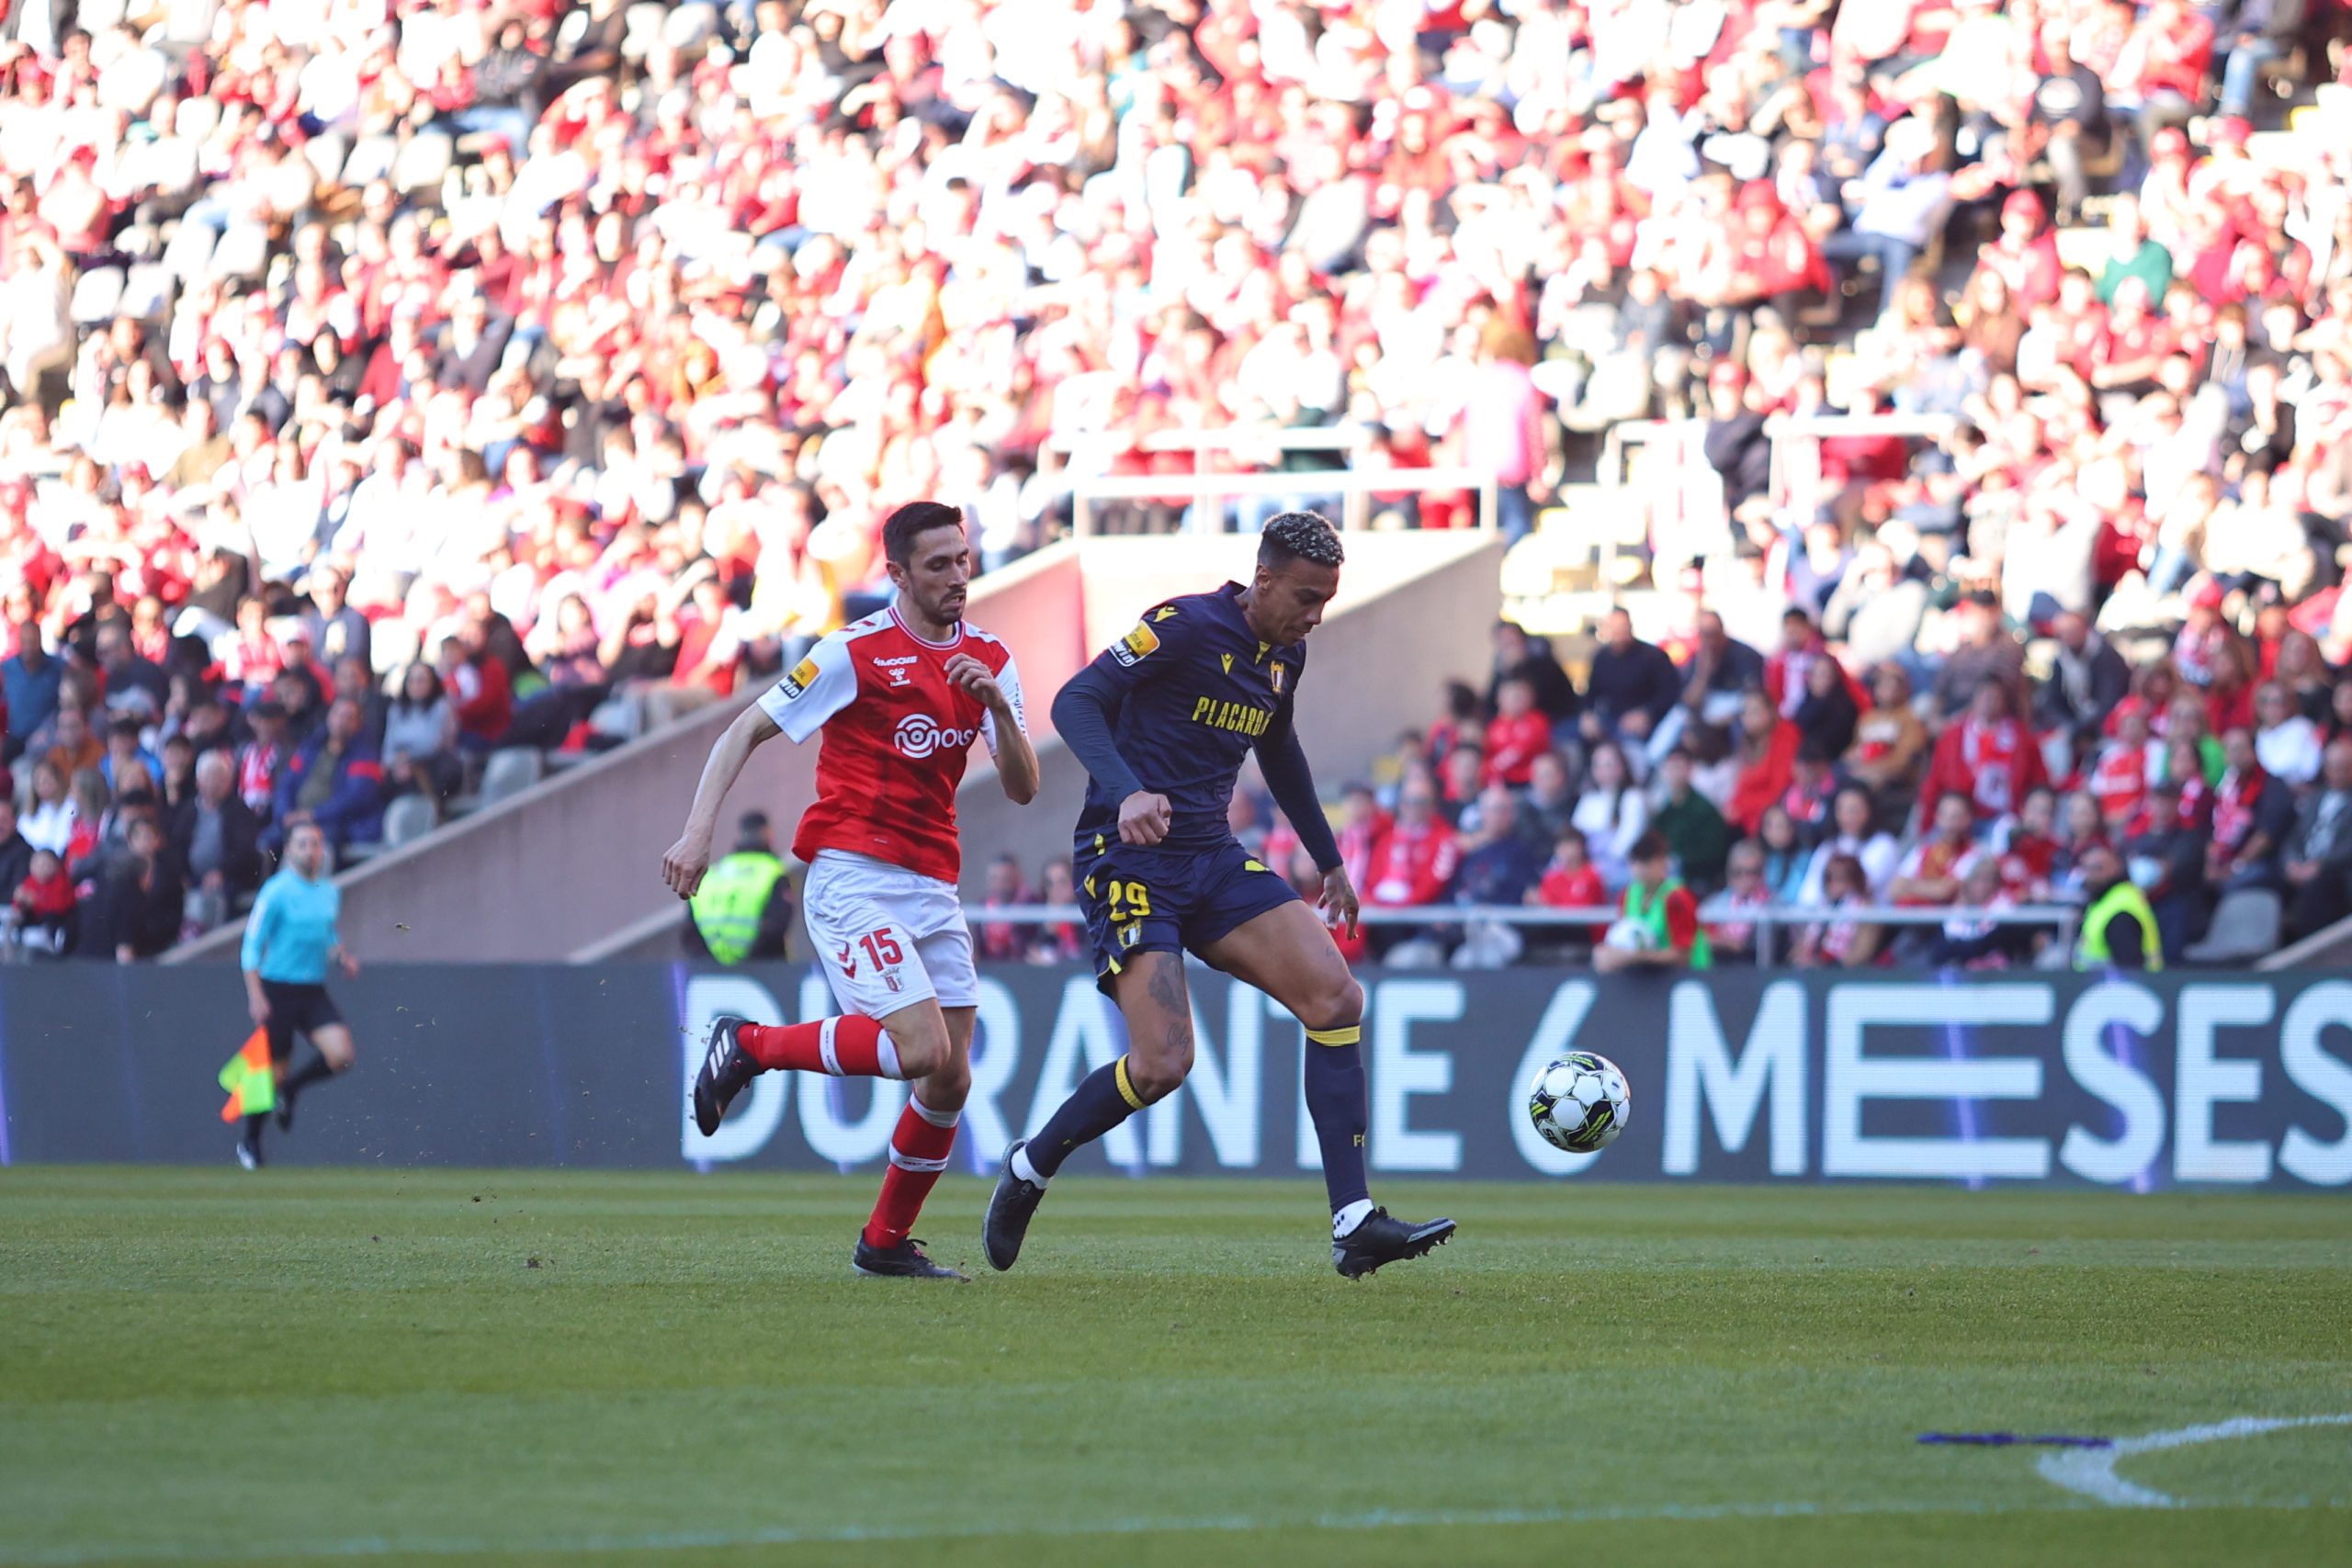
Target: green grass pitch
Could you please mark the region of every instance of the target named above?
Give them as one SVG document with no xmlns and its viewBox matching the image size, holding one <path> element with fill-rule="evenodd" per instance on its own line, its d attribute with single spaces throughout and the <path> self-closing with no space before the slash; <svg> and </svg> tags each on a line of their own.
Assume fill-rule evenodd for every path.
<svg viewBox="0 0 2352 1568">
<path fill-rule="evenodd" d="M 2352 1562 L 2352 1426 L 2308 1426 L 2125 1456 L 2112 1473 L 2181 1506 L 2121 1507 L 2046 1480 L 2034 1450 L 1921 1447 L 1926 1430 L 2142 1436 L 2233 1418 L 2352 1415 L 2352 1206 L 2341 1198 L 1384 1184 L 1400 1213 L 1453 1213 L 1463 1234 L 1430 1259 L 1351 1285 L 1331 1272 L 1312 1184 L 1076 1179 L 1056 1187 L 1015 1274 L 989 1275 L 978 1258 L 981 1182 L 951 1179 L 922 1231 L 983 1277 L 967 1287 L 857 1280 L 846 1264 L 874 1178 L 357 1171 L 19 1168 L 0 1173 L 0 1564 L 186 1561 L 650 1563 L 1363 1564 L 1619 1562 L 1723 1564 L 2319 1563 Z"/>
</svg>

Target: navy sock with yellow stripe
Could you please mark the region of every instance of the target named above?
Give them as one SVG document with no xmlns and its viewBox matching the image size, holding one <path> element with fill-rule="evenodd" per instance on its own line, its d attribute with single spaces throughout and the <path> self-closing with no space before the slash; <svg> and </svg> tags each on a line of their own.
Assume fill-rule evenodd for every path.
<svg viewBox="0 0 2352 1568">
<path fill-rule="evenodd" d="M 1337 1215 L 1352 1203 L 1369 1200 L 1364 1137 L 1368 1122 L 1366 1078 L 1362 1055 L 1360 1023 L 1323 1030 L 1307 1029 L 1304 1080 L 1305 1100 L 1317 1136 L 1331 1211 Z"/>
<path fill-rule="evenodd" d="M 1072 1151 L 1108 1134 L 1146 1105 L 1129 1076 L 1126 1055 L 1088 1076 L 1023 1150 L 1040 1176 L 1050 1178 Z"/>
</svg>

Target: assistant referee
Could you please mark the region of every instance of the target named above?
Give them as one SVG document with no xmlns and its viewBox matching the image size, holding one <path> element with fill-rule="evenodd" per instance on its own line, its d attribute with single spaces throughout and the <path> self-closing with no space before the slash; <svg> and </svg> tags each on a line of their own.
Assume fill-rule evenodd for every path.
<svg viewBox="0 0 2352 1568">
<path fill-rule="evenodd" d="M 277 1083 L 276 1114 L 281 1132 L 291 1128 L 297 1096 L 311 1084 L 350 1068 L 356 1056 L 351 1033 L 324 985 L 330 964 L 338 965 L 346 976 L 357 975 L 358 964 L 344 948 L 339 933 L 340 889 L 327 877 L 328 852 L 323 834 L 313 822 L 295 826 L 287 842 L 285 866 L 264 886 L 248 917 L 241 953 L 251 1017 L 266 1032 Z M 268 1111 L 245 1116 L 235 1150 L 238 1162 L 249 1171 L 263 1164 L 262 1134 Z M 296 1034 L 308 1036 L 312 1055 L 298 1068 L 290 1063 Z"/>
</svg>

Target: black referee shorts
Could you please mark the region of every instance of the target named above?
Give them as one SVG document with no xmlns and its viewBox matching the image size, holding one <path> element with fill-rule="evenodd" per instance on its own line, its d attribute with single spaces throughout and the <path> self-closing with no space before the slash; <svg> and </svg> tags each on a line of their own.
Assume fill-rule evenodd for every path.
<svg viewBox="0 0 2352 1568">
<path fill-rule="evenodd" d="M 290 1056 L 296 1034 L 311 1036 L 322 1027 L 342 1023 L 343 1017 L 323 984 L 278 982 L 263 979 L 262 990 L 270 1010 L 266 1029 L 272 1060 L 283 1065 Z"/>
</svg>

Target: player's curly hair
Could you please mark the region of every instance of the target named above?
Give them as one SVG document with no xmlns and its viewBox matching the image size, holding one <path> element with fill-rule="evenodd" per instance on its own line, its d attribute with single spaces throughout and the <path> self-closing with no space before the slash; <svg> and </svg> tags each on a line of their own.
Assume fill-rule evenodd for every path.
<svg viewBox="0 0 2352 1568">
<path fill-rule="evenodd" d="M 1279 568 L 1297 559 L 1334 568 L 1342 565 L 1344 554 L 1338 532 L 1328 519 L 1313 511 L 1291 511 L 1275 514 L 1263 525 L 1258 560 L 1270 567 Z"/>
</svg>

